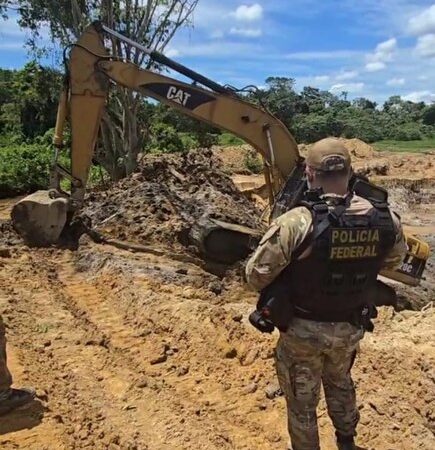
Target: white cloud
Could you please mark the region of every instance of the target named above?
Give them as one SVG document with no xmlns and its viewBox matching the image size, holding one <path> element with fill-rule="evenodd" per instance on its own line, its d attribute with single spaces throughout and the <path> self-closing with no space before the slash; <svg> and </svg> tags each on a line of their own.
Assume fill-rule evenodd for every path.
<svg viewBox="0 0 435 450">
<path fill-rule="evenodd" d="M 419 55 L 425 57 L 431 57 L 435 56 L 435 34 L 425 34 L 427 35 L 420 36 L 417 41 L 416 50 Z"/>
<path fill-rule="evenodd" d="M 380 61 L 376 62 L 371 62 L 366 64 L 365 69 L 369 72 L 374 72 L 382 70 L 386 68 L 386 64 L 383 62 Z"/>
<path fill-rule="evenodd" d="M 357 51 L 345 50 L 333 50 L 331 51 L 317 51 L 295 52 L 287 54 L 283 57 L 287 59 L 302 60 L 321 60 L 346 59 L 357 56 L 361 53 Z"/>
<path fill-rule="evenodd" d="M 261 46 L 252 43 L 238 42 L 226 42 L 224 46 L 220 41 L 212 41 L 212 42 L 201 44 L 184 45 L 178 48 L 178 56 L 183 57 L 187 56 L 194 57 L 211 57 L 215 58 L 233 56 L 237 55 L 243 58 L 243 55 L 254 55 L 265 50 Z"/>
<path fill-rule="evenodd" d="M 335 77 L 337 81 L 343 81 L 352 79 L 357 77 L 359 74 L 357 71 L 353 70 L 351 71 L 346 71 L 342 72 Z"/>
<path fill-rule="evenodd" d="M 379 44 L 377 46 L 375 50 L 375 55 L 379 55 L 384 60 L 389 60 L 385 58 L 387 58 L 391 57 L 397 46 L 397 42 L 396 38 L 392 38 Z"/>
<path fill-rule="evenodd" d="M 261 5 L 257 3 L 251 5 L 241 5 L 233 12 L 230 14 L 236 18 L 236 20 L 249 22 L 261 20 L 263 15 L 263 9 Z"/>
<path fill-rule="evenodd" d="M 340 93 L 344 91 L 350 93 L 358 93 L 362 91 L 364 87 L 364 83 L 363 82 L 360 82 L 356 83 L 342 83 L 336 84 L 331 87 L 329 91 L 335 94 Z"/>
<path fill-rule="evenodd" d="M 405 79 L 403 78 L 394 78 L 390 79 L 385 83 L 389 86 L 401 86 L 405 84 Z"/>
<path fill-rule="evenodd" d="M 236 35 L 246 37 L 255 38 L 253 37 L 258 37 L 262 35 L 262 29 L 260 28 L 240 28 L 234 27 L 232 28 L 231 28 L 229 33 L 232 35 Z"/>
<path fill-rule="evenodd" d="M 366 55 L 366 58 L 368 63 L 366 67 L 367 71 L 376 71 L 385 68 L 385 63 L 393 60 L 394 54 L 397 48 L 397 42 L 396 38 L 392 38 L 388 40 L 380 43 L 376 47 L 374 53 Z M 375 63 L 381 63 L 383 64 L 382 68 L 379 64 L 370 66 L 370 65 Z"/>
<path fill-rule="evenodd" d="M 419 35 L 431 33 L 435 33 L 435 3 L 433 5 L 419 14 L 415 16 L 410 18 L 408 25 L 409 31 L 414 34 Z"/>
<path fill-rule="evenodd" d="M 412 92 L 404 96 L 402 96 L 403 99 L 408 101 L 417 102 L 434 103 L 435 101 L 435 93 L 426 90 L 424 91 L 420 91 Z"/>
</svg>

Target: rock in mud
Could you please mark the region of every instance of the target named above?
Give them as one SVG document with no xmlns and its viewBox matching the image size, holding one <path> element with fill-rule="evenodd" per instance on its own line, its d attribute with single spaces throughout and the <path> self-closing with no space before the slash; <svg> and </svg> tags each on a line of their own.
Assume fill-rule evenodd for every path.
<svg viewBox="0 0 435 450">
<path fill-rule="evenodd" d="M 271 383 L 266 387 L 265 394 L 268 399 L 273 399 L 276 397 L 284 395 L 278 383 Z"/>
<path fill-rule="evenodd" d="M 167 359 L 167 355 L 165 354 L 156 357 L 150 360 L 150 364 L 153 365 L 159 364 L 165 362 Z"/>
<path fill-rule="evenodd" d="M 257 385 L 256 383 L 252 383 L 248 385 L 243 389 L 243 393 L 246 394 L 251 394 L 256 392 L 257 390 Z"/>
</svg>

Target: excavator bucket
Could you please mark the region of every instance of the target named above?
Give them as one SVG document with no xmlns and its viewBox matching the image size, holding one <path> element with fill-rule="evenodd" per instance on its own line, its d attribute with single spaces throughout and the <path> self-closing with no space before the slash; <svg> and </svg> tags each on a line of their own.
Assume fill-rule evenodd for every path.
<svg viewBox="0 0 435 450">
<path fill-rule="evenodd" d="M 15 230 L 20 234 L 27 245 L 32 246 L 48 246 L 57 242 L 64 227 L 67 221 L 68 207 L 68 200 L 64 198 L 50 198 L 49 191 L 44 190 L 40 190 L 24 198 L 16 204 L 14 206 L 11 212 L 12 223 Z"/>
<path fill-rule="evenodd" d="M 29 246 L 45 246 L 57 243 L 61 233 L 74 209 L 82 204 L 90 166 L 108 90 L 108 80 L 95 69 L 95 64 L 100 54 L 104 56 L 106 52 L 102 38 L 94 26 L 89 26 L 71 50 L 67 82 L 60 97 L 53 144 L 59 149 L 63 147 L 63 132 L 65 121 L 68 114 L 71 133 L 71 166 L 70 171 L 63 168 L 55 161 L 51 170 L 50 179 L 50 188 L 59 193 L 52 198 L 47 191 L 39 191 L 26 197 L 16 204 L 12 211 L 12 222 L 15 229 Z M 60 176 L 70 179 L 71 185 L 71 201 L 65 198 L 60 189 Z"/>
<path fill-rule="evenodd" d="M 261 230 L 255 230 L 245 226 L 230 223 L 214 219 L 203 217 L 196 222 L 190 231 L 190 241 L 199 248 L 204 258 L 208 260 L 223 264 L 232 264 L 244 259 L 255 249 L 263 234 Z"/>
</svg>

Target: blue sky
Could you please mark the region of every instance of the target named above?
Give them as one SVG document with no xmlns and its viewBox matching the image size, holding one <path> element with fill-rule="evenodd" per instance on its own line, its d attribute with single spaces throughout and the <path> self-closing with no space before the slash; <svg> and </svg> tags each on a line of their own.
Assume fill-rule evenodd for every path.
<svg viewBox="0 0 435 450">
<path fill-rule="evenodd" d="M 240 87 L 249 84 L 263 85 L 267 76 L 284 76 L 296 78 L 298 88 L 308 85 L 338 93 L 348 90 L 350 97 L 365 96 L 380 102 L 392 95 L 398 94 L 413 101 L 435 101 L 435 2 L 422 0 L 266 0 L 247 1 L 227 0 L 201 0 L 194 14 L 192 26 L 181 31 L 166 50 L 167 55 L 223 84 L 227 83 Z M 22 67 L 27 58 L 23 44 L 26 34 L 17 27 L 15 17 L 0 23 L 0 68 Z M 57 61 L 52 55 L 45 63 L 53 65 Z"/>
</svg>

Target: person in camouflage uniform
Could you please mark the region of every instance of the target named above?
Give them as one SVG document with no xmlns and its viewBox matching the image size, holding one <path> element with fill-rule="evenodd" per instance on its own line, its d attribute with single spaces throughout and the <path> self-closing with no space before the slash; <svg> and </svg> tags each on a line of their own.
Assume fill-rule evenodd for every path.
<svg viewBox="0 0 435 450">
<path fill-rule="evenodd" d="M 0 317 L 0 416 L 7 413 L 32 401 L 35 396 L 35 391 L 32 389 L 15 389 L 11 388 L 12 382 L 12 376 L 8 369 L 7 364 L 6 345 L 5 326 L 1 316 Z"/>
<path fill-rule="evenodd" d="M 338 449 L 343 450 L 356 450 L 354 439 L 359 418 L 354 385 L 350 373 L 364 329 L 346 318 L 348 304 L 350 313 L 368 299 L 364 292 L 346 296 L 339 292 L 325 293 L 321 290 L 322 279 L 319 273 L 327 274 L 335 267 L 352 266 L 351 274 L 361 272 L 373 266 L 375 280 L 379 268 L 394 268 L 399 265 L 406 251 L 406 246 L 400 222 L 397 216 L 388 212 L 391 221 L 391 244 L 385 253 L 377 253 L 379 248 L 368 244 L 370 239 L 377 244 L 382 244 L 383 235 L 369 234 L 369 229 L 373 229 L 373 223 L 365 229 L 361 227 L 367 217 L 376 216 L 373 205 L 368 200 L 348 193 L 348 187 L 351 170 L 351 159 L 348 151 L 338 139 L 328 138 L 314 144 L 308 153 L 306 160 L 306 173 L 310 188 L 321 188 L 324 194 L 320 197 L 328 206 L 329 210 L 343 203 L 342 220 L 358 224 L 359 228 L 345 228 L 332 231 L 333 238 L 326 241 L 330 248 L 335 237 L 344 241 L 326 254 L 316 248 L 316 241 L 304 246 L 313 232 L 315 215 L 310 209 L 304 206 L 294 208 L 277 218 L 270 226 L 247 264 L 246 273 L 248 283 L 259 292 L 267 287 L 285 270 L 289 273 L 291 300 L 295 303 L 294 317 L 285 333 L 281 331 L 276 350 L 276 368 L 279 382 L 287 403 L 289 432 L 293 450 L 320 450 L 316 410 L 319 400 L 321 383 L 324 389 L 328 412 L 336 431 Z M 328 254 L 344 258 L 334 266 L 335 261 L 328 260 Z M 349 248 L 349 241 L 358 243 Z M 365 230 L 356 235 L 355 229 Z M 323 255 L 316 259 L 316 253 Z M 345 255 L 352 257 L 346 261 Z"/>
</svg>

